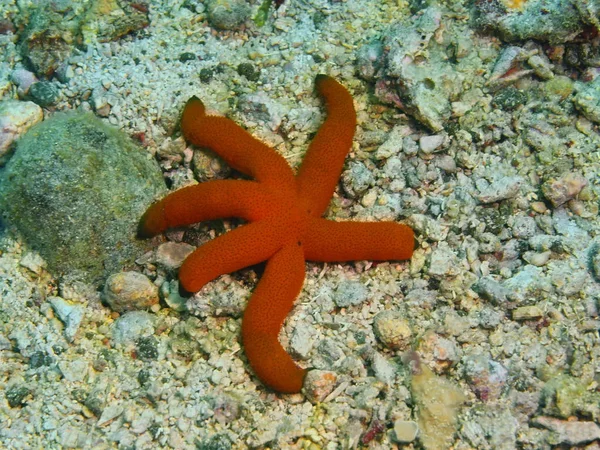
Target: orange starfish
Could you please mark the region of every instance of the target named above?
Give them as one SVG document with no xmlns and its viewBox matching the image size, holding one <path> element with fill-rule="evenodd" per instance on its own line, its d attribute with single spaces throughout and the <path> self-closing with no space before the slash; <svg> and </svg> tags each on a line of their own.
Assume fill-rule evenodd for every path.
<svg viewBox="0 0 600 450">
<path fill-rule="evenodd" d="M 188 292 L 198 291 L 208 282 L 221 275 L 267 260 L 264 273 L 248 303 L 242 320 L 242 340 L 246 355 L 256 375 L 266 386 L 283 393 L 294 393 L 301 389 L 306 370 L 297 366 L 278 341 L 278 334 L 302 287 L 305 276 L 305 261 L 400 260 L 411 258 L 414 246 L 413 230 L 395 222 L 364 223 L 358 222 L 336 222 L 321 218 L 335 189 L 345 157 L 351 146 L 356 124 L 356 115 L 351 96 L 345 88 L 331 77 L 318 74 L 315 87 L 326 102 L 327 117 L 309 147 L 304 160 L 296 176 L 283 157 L 227 118 L 207 115 L 203 103 L 194 96 L 185 105 L 181 121 L 182 132 L 186 139 L 195 145 L 212 149 L 232 167 L 256 180 L 227 180 L 211 181 L 180 189 L 151 206 L 141 219 L 140 236 L 150 237 L 170 228 L 218 218 L 239 217 L 245 219 L 247 223 L 197 248 L 184 262 L 179 271 L 180 285 Z"/>
</svg>

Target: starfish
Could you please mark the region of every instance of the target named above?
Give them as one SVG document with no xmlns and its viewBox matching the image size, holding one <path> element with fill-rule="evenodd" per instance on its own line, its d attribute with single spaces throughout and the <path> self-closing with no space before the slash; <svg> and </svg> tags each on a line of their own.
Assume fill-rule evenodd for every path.
<svg viewBox="0 0 600 450">
<path fill-rule="evenodd" d="M 246 223 L 197 248 L 183 263 L 179 271 L 180 286 L 187 292 L 195 292 L 220 275 L 262 262 L 267 261 L 263 275 L 249 300 L 242 319 L 242 345 L 253 371 L 266 386 L 281 393 L 295 393 L 301 390 L 306 370 L 297 366 L 278 341 L 278 336 L 284 321 L 301 290 L 305 279 L 305 261 L 327 262 L 361 260 L 403 260 L 411 257 L 414 247 L 413 229 L 395 222 L 338 222 L 320 218 L 327 208 L 341 173 L 346 154 L 351 147 L 356 125 L 356 114 L 351 95 L 342 85 L 328 75 L 317 75 L 316 88 L 326 105 L 327 117 L 309 146 L 303 162 L 296 175 L 283 157 L 274 150 L 256 139 L 230 119 L 206 114 L 204 103 L 194 96 L 186 104 L 180 121 L 184 137 L 194 145 L 211 149 L 236 170 L 250 176 L 253 180 L 234 179 L 210 181 L 179 189 L 151 206 L 142 217 L 139 229 L 140 237 L 151 237 L 169 228 L 210 220 L 234 217 L 245 219 Z"/>
</svg>

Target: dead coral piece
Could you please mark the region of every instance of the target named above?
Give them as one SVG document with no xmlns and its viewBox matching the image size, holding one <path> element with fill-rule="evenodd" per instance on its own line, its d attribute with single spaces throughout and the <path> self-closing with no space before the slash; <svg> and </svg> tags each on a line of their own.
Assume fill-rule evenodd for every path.
<svg viewBox="0 0 600 450">
<path fill-rule="evenodd" d="M 544 195 L 552 204 L 555 208 L 576 197 L 579 193 L 588 183 L 587 179 L 579 173 L 567 173 L 559 178 L 549 180 L 542 185 L 542 191 Z"/>
<path fill-rule="evenodd" d="M 545 416 L 541 416 L 532 419 L 532 424 L 543 427 L 555 433 L 551 438 L 553 445 L 582 445 L 600 439 L 600 427 L 594 422 L 567 421 Z"/>
<path fill-rule="evenodd" d="M 459 409 L 466 399 L 462 391 L 447 379 L 436 376 L 426 365 L 418 363 L 418 356 L 413 352 L 411 363 L 414 369 L 411 384 L 412 395 L 417 409 L 417 421 L 420 431 L 419 439 L 426 450 L 439 450 L 448 448 L 452 442 L 452 438 L 457 428 L 457 417 Z"/>
</svg>

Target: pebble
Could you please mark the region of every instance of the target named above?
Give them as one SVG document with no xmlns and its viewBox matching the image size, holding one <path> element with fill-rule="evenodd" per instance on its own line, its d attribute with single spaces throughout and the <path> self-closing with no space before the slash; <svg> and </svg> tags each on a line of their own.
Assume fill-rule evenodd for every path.
<svg viewBox="0 0 600 450">
<path fill-rule="evenodd" d="M 138 272 L 132 271 L 112 274 L 106 281 L 103 293 L 104 300 L 115 312 L 121 312 L 148 308 L 159 302 L 158 289 L 145 275 Z"/>
<path fill-rule="evenodd" d="M 524 306 L 516 308 L 512 312 L 512 318 L 517 321 L 535 319 L 541 318 L 544 315 L 542 309 L 534 305 Z"/>
<path fill-rule="evenodd" d="M 103 411 L 100 418 L 98 419 L 97 426 L 102 427 L 107 425 L 121 415 L 125 411 L 123 407 L 119 404 L 113 404 L 106 407 Z"/>
<path fill-rule="evenodd" d="M 224 30 L 231 30 L 238 29 L 244 22 L 250 18 L 251 9 L 244 0 L 211 0 L 206 6 L 209 24 L 217 29 Z"/>
<path fill-rule="evenodd" d="M 540 416 L 532 418 L 532 423 L 552 431 L 556 433 L 554 437 L 553 443 L 573 446 L 585 444 L 600 439 L 600 427 L 595 422 L 589 421 L 567 421 L 545 416 Z"/>
<path fill-rule="evenodd" d="M 156 316 L 143 311 L 133 311 L 125 313 L 121 316 L 113 323 L 111 328 L 113 341 L 114 340 L 115 344 L 123 345 L 132 343 L 142 337 L 154 334 L 156 318 Z"/>
<path fill-rule="evenodd" d="M 161 296 L 167 305 L 173 310 L 178 312 L 182 312 L 187 310 L 187 302 L 188 298 L 182 297 L 179 293 L 179 284 L 178 280 L 174 280 L 170 281 L 166 281 L 161 285 L 160 292 Z"/>
<path fill-rule="evenodd" d="M 376 159 L 385 159 L 391 157 L 395 155 L 399 155 L 402 151 L 403 145 L 403 139 L 405 135 L 406 130 L 404 126 L 397 125 L 391 130 L 387 136 L 385 141 L 379 146 L 375 153 Z"/>
<path fill-rule="evenodd" d="M 398 420 L 395 421 L 393 426 L 394 434 L 394 438 L 396 442 L 403 443 L 409 443 L 415 440 L 419 430 L 418 424 L 414 421 Z"/>
<path fill-rule="evenodd" d="M 484 204 L 492 203 L 515 197 L 518 193 L 522 182 L 522 178 L 518 176 L 508 176 L 499 179 L 488 185 L 483 186 L 480 190 L 479 194 L 477 194 L 477 198 Z"/>
<path fill-rule="evenodd" d="M 42 107 L 47 107 L 51 106 L 56 103 L 59 93 L 58 89 L 52 82 L 46 81 L 39 81 L 31 85 L 28 94 L 28 98 L 38 105 Z"/>
<path fill-rule="evenodd" d="M 40 275 L 47 265 L 43 258 L 39 254 L 35 252 L 27 252 L 21 259 L 19 263 L 21 266 L 26 268 L 38 275 Z"/>
<path fill-rule="evenodd" d="M 535 234 L 537 230 L 537 226 L 534 218 L 529 216 L 521 215 L 515 217 L 511 227 L 514 238 L 527 239 L 531 237 Z"/>
<path fill-rule="evenodd" d="M 307 359 L 314 346 L 314 340 L 315 333 L 312 328 L 304 326 L 296 326 L 292 332 L 289 344 L 291 351 L 295 356 L 303 360 Z"/>
<path fill-rule="evenodd" d="M 397 372 L 397 368 L 395 364 L 381 354 L 376 351 L 373 356 L 372 365 L 373 371 L 377 379 L 382 382 L 389 386 L 392 386 Z"/>
<path fill-rule="evenodd" d="M 484 355 L 473 355 L 467 357 L 463 360 L 465 375 L 469 384 L 478 397 L 483 401 L 492 401 L 500 398 L 503 389 L 508 379 L 508 370 L 501 364 Z"/>
<path fill-rule="evenodd" d="M 455 253 L 444 243 L 441 243 L 431 254 L 428 272 L 431 277 L 438 278 L 442 278 L 446 276 L 452 276 L 457 274 L 456 272 L 457 266 Z"/>
<path fill-rule="evenodd" d="M 89 365 L 87 360 L 81 358 L 73 361 L 63 360 L 58 363 L 58 367 L 60 371 L 66 380 L 72 382 L 82 382 L 86 377 L 89 369 Z"/>
<path fill-rule="evenodd" d="M 362 303 L 367 299 L 368 291 L 364 284 L 358 281 L 353 281 L 347 280 L 340 283 L 334 293 L 333 298 L 337 306 L 341 308 L 358 305 Z"/>
<path fill-rule="evenodd" d="M 266 124 L 270 130 L 274 132 L 278 130 L 281 125 L 284 115 L 285 108 L 280 104 L 263 92 L 252 94 L 246 94 L 239 99 L 238 108 L 246 117 L 252 121 Z"/>
<path fill-rule="evenodd" d="M 343 172 L 342 177 L 342 186 L 350 198 L 357 198 L 363 194 L 371 187 L 375 184 L 375 178 L 372 171 L 362 162 L 358 161 L 350 164 L 348 169 Z M 390 176 L 387 172 L 386 175 Z"/>
<path fill-rule="evenodd" d="M 535 252 L 529 251 L 524 253 L 523 258 L 528 263 L 538 267 L 543 266 L 548 262 L 552 253 L 551 251 L 541 252 Z"/>
<path fill-rule="evenodd" d="M 446 138 L 443 134 L 434 135 L 422 136 L 419 140 L 419 146 L 421 151 L 426 154 L 430 154 L 443 149 L 442 146 Z"/>
<path fill-rule="evenodd" d="M 308 400 L 312 403 L 318 403 L 323 401 L 333 390 L 337 382 L 338 377 L 335 372 L 324 370 L 310 370 L 305 377 L 303 390 Z"/>
<path fill-rule="evenodd" d="M 460 360 L 459 349 L 454 341 L 444 337 L 434 332 L 430 331 L 425 333 L 418 345 L 417 351 L 418 351 L 424 364 L 428 364 L 437 374 L 441 373 L 453 366 Z"/>
<path fill-rule="evenodd" d="M 587 179 L 579 173 L 568 173 L 556 179 L 552 179 L 545 182 L 542 186 L 542 191 L 545 197 L 551 202 L 554 207 L 557 207 L 576 197 L 579 193 L 588 183 Z"/>
<path fill-rule="evenodd" d="M 6 163 L 12 149 L 12 145 L 16 139 L 26 132 L 30 128 L 34 125 L 43 120 L 43 110 L 33 102 L 27 101 L 8 100 L 0 103 L 0 166 Z"/>
<path fill-rule="evenodd" d="M 187 256 L 195 250 L 195 247 L 186 243 L 167 242 L 160 244 L 156 251 L 156 263 L 170 270 L 173 270 L 179 268 Z"/>
<path fill-rule="evenodd" d="M 23 96 L 27 94 L 31 85 L 38 81 L 34 73 L 22 68 L 18 68 L 12 72 L 10 77 L 12 82 L 18 86 L 18 91 L 19 95 Z"/>
<path fill-rule="evenodd" d="M 76 334 L 79 328 L 84 315 L 84 307 L 79 304 L 73 304 L 60 297 L 49 297 L 48 300 L 54 310 L 59 318 L 65 325 L 64 335 L 69 342 L 73 342 Z"/>
<path fill-rule="evenodd" d="M 373 320 L 373 329 L 376 336 L 387 348 L 395 350 L 405 350 L 411 345 L 412 331 L 408 322 L 400 312 L 388 310 L 378 313 Z"/>
</svg>

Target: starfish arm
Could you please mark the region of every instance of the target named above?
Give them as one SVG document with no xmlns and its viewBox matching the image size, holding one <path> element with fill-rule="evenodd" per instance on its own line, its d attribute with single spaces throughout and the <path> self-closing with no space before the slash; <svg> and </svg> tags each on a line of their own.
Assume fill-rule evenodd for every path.
<svg viewBox="0 0 600 450">
<path fill-rule="evenodd" d="M 186 103 L 181 120 L 181 128 L 186 139 L 195 145 L 209 148 L 222 157 L 233 168 L 269 186 L 277 186 L 279 190 L 284 186 L 292 187 L 294 183 L 294 176 L 290 167 L 284 158 L 274 150 L 255 138 L 233 121 L 225 117 L 211 116 L 206 114 L 204 104 L 197 97 L 193 97 Z"/>
<path fill-rule="evenodd" d="M 336 222 L 320 218 L 311 218 L 305 234 L 302 239 L 306 259 L 312 261 L 328 262 L 337 261 L 368 260 L 380 261 L 385 260 L 403 260 L 411 258 L 414 248 L 414 234 L 412 229 L 405 225 L 394 222 Z"/>
<path fill-rule="evenodd" d="M 302 247 L 296 242 L 287 245 L 277 252 L 268 262 L 262 277 L 247 305 L 242 322 L 242 336 L 245 353 L 255 373 L 262 382 L 273 390 L 284 393 L 292 393 L 299 392 L 302 386 L 306 370 L 297 366 L 278 341 L 278 336 L 284 321 L 293 306 L 294 301 L 300 292 L 304 281 L 305 273 L 305 267 Z"/>
<path fill-rule="evenodd" d="M 169 228 L 186 225 L 208 220 L 231 217 L 239 217 L 249 221 L 259 220 L 267 215 L 271 209 L 273 200 L 266 190 L 256 182 L 243 180 L 216 180 L 190 186 L 177 190 L 151 206 L 144 214 L 139 224 L 138 233 L 140 237 L 150 237 L 160 233 Z"/>
<path fill-rule="evenodd" d="M 286 230 L 273 223 L 271 219 L 264 220 L 243 225 L 216 238 L 199 247 L 186 258 L 179 270 L 179 278 L 181 286 L 187 292 L 197 292 L 208 282 L 223 274 L 233 272 L 245 267 L 259 263 L 268 259 L 283 246 Z"/>
<path fill-rule="evenodd" d="M 326 209 L 339 179 L 345 158 L 352 145 L 352 141 L 356 126 L 356 114 L 351 96 L 345 87 L 329 76 L 318 75 L 316 79 L 316 88 L 325 101 L 327 112 L 327 118 L 318 131 L 308 149 L 297 176 L 297 181 L 302 202 L 307 212 L 315 217 L 321 216 Z"/>
</svg>

